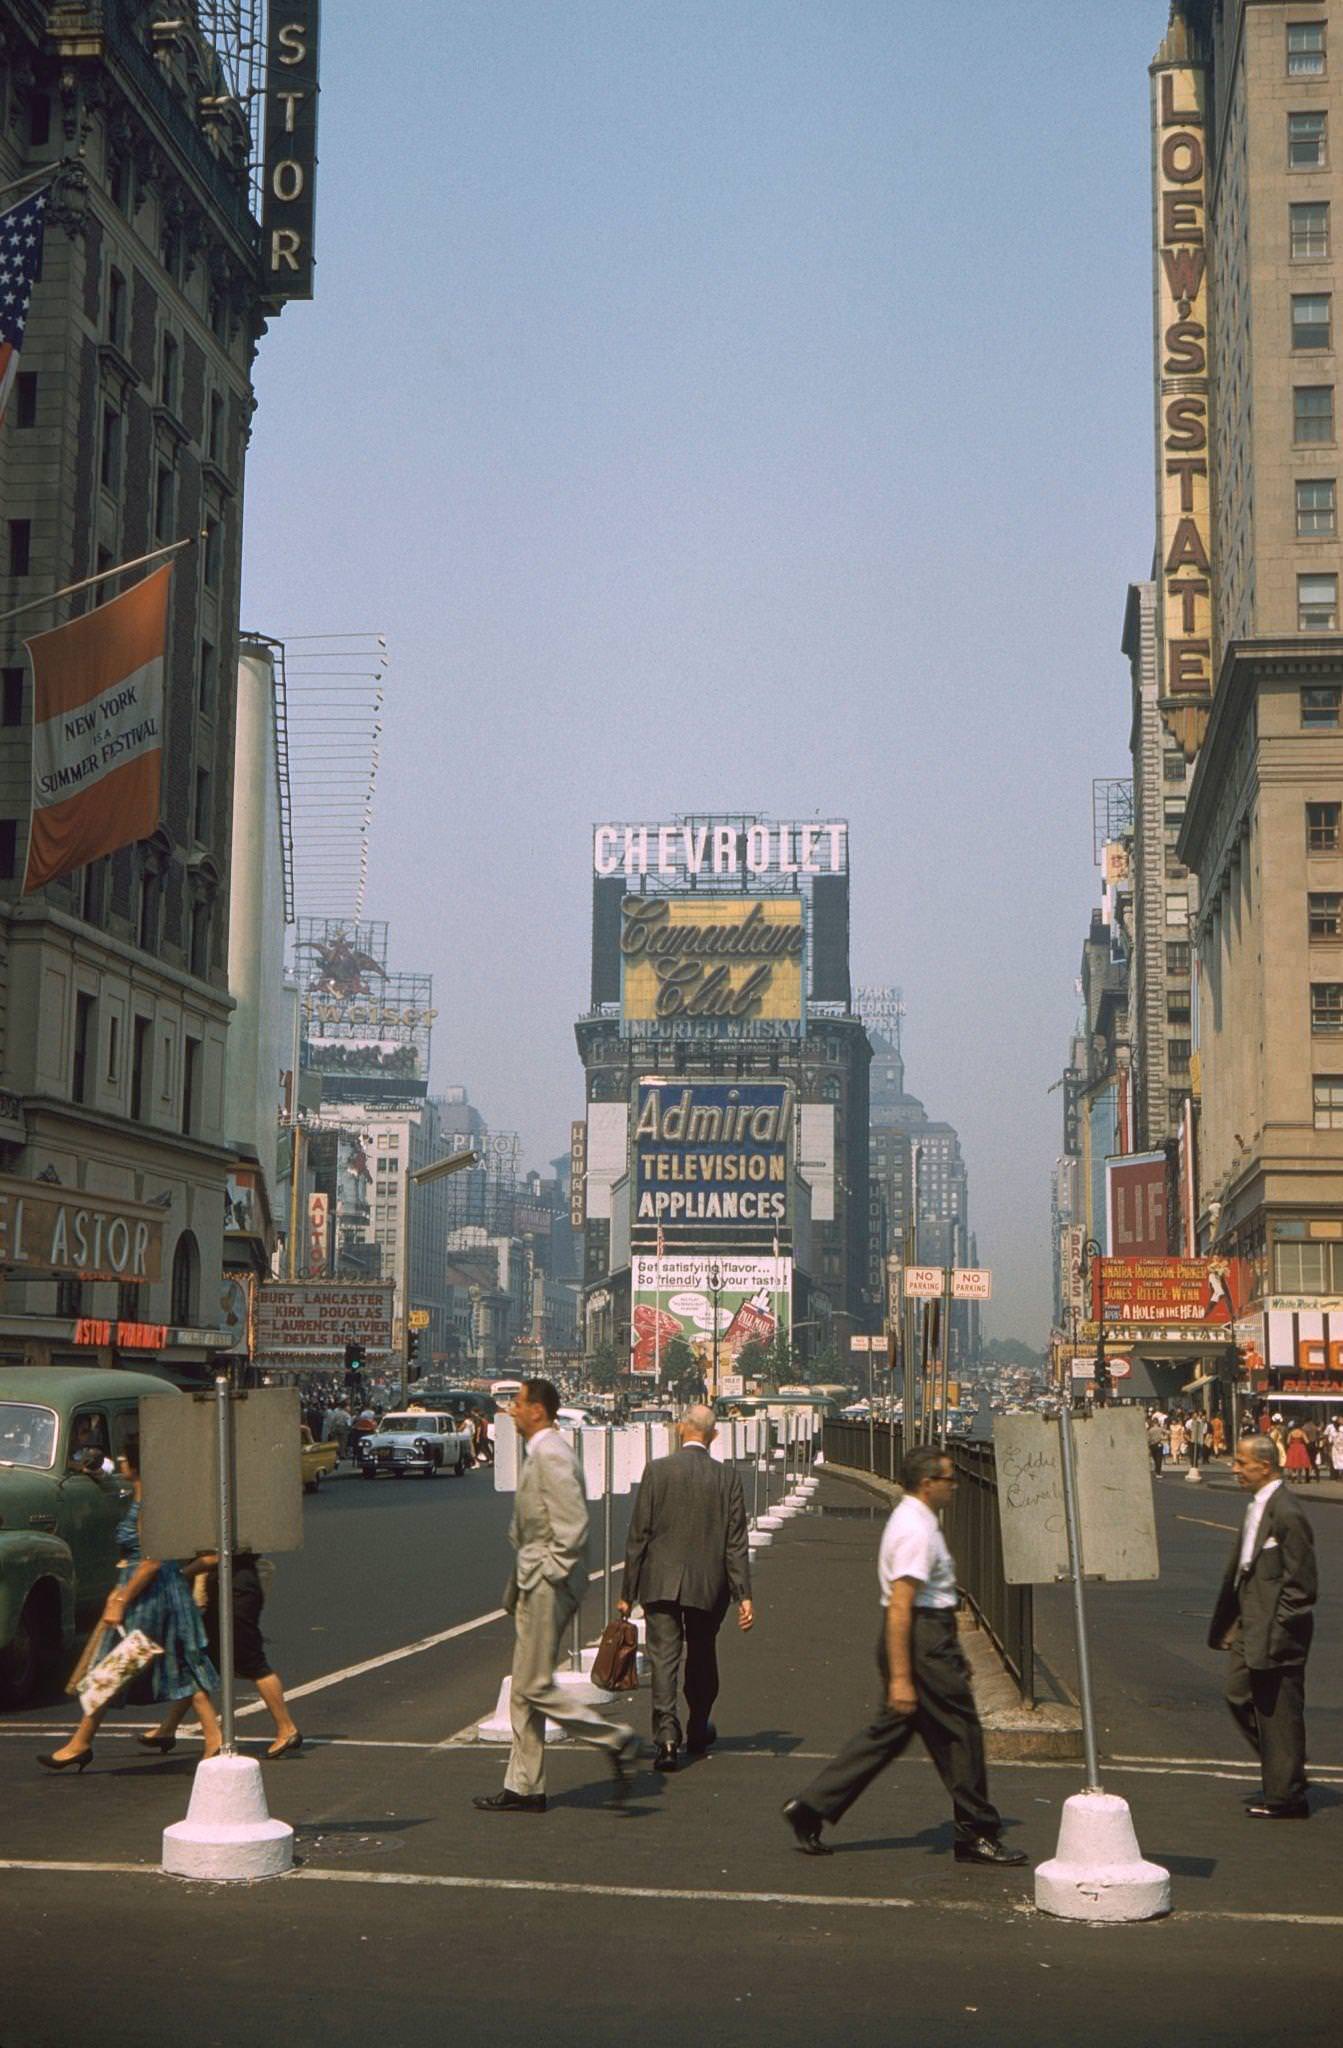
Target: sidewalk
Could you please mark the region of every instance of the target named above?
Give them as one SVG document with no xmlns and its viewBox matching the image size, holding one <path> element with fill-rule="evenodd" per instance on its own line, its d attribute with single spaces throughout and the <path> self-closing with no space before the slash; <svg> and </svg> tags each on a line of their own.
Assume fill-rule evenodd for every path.
<svg viewBox="0 0 1343 2048">
<path fill-rule="evenodd" d="M 624 1810 L 612 1805 L 603 1760 L 577 1745 L 554 1749 L 545 1817 L 481 1815 L 470 1801 L 502 1783 L 503 1749 L 399 1735 L 384 1706 L 370 1740 L 364 1679 L 313 1697 L 304 1724 L 312 1749 L 265 1774 L 273 1812 L 298 1826 L 301 1870 L 257 1888 L 193 1887 L 156 1875 L 161 1828 L 185 1812 L 193 1750 L 158 1763 L 110 1732 L 84 1777 L 45 1778 L 32 1763 L 32 1731 L 0 1742 L 0 1898 L 13 1954 L 50 1960 L 9 1979 L 0 2042 L 38 2048 L 88 2037 L 101 2048 L 226 2047 L 352 2048 L 372 2035 L 405 2048 L 440 2042 L 446 2026 L 468 2048 L 538 2035 L 552 2048 L 679 2047 L 687 2032 L 752 2048 L 821 2048 L 867 2029 L 910 2031 L 946 2043 L 1034 2044 L 1086 2032 L 1089 2048 L 1128 2048 L 1169 2034 L 1171 1981 L 1193 1986 L 1179 2021 L 1184 2044 L 1248 2042 L 1280 2027 L 1288 1982 L 1295 2042 L 1334 2039 L 1343 1844 L 1343 1757 L 1312 1762 L 1316 1816 L 1308 1827 L 1254 1828 L 1240 1812 L 1255 1775 L 1231 1750 L 1210 1674 L 1205 1754 L 1107 1765 L 1105 1785 L 1129 1798 L 1143 1850 L 1173 1871 L 1174 1918 L 1118 1931 L 1056 1923 L 1034 1914 L 1031 1867 L 1002 1873 L 954 1864 L 949 1802 L 919 1745 L 875 1783 L 831 1837 L 837 1854 L 821 1861 L 798 1855 L 778 1811 L 873 1709 L 879 1611 L 874 1557 L 886 1506 L 849 1482 L 824 1478 L 817 1509 L 789 1523 L 755 1565 L 756 1629 L 723 1628 L 719 1745 L 708 1758 L 665 1778 L 644 1764 Z M 989 1766 L 1010 1841 L 1037 1862 L 1053 1854 L 1062 1800 L 1082 1785 L 1078 1764 L 1042 1760 Z M 413 1658 L 393 1669 L 407 1731 L 431 1725 L 434 1687 Z M 188 2034 L 176 1970 L 140 1960 L 151 1917 L 156 1955 L 191 1960 Z M 105 1993 L 70 1961 L 123 1958 Z M 647 1740 L 648 1691 L 628 1703 Z"/>
</svg>

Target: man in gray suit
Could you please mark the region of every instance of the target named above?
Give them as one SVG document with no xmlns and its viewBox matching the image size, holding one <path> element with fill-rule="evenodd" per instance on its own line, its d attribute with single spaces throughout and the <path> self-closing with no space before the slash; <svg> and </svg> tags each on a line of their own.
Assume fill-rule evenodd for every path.
<svg viewBox="0 0 1343 2048">
<path fill-rule="evenodd" d="M 686 1738 L 689 1754 L 704 1754 L 716 1738 L 710 1715 L 719 1689 L 716 1638 L 731 1598 L 737 1602 L 740 1629 L 753 1626 L 746 1516 L 740 1478 L 734 1467 L 713 1460 L 709 1448 L 717 1432 L 714 1409 L 702 1404 L 689 1409 L 678 1428 L 681 1450 L 646 1466 L 630 1521 L 619 1610 L 626 1616 L 637 1601 L 644 1606 L 651 1666 L 655 1770 L 676 1770 L 682 1733 L 675 1706 L 681 1662 L 685 1656 L 684 1689 L 688 1712 Z"/>
<path fill-rule="evenodd" d="M 510 1412 L 527 1449 L 519 1473 L 510 1536 L 516 1555 L 503 1603 L 516 1622 L 511 1687 L 512 1747 L 503 1790 L 494 1795 L 475 1797 L 474 1806 L 485 1812 L 545 1813 L 545 1718 L 606 1751 L 620 1796 L 639 1742 L 631 1728 L 608 1720 L 555 1683 L 555 1666 L 565 1629 L 580 1605 L 587 1584 L 586 1553 L 589 1514 L 574 1452 L 554 1426 L 559 1394 L 547 1379 L 527 1379 L 516 1394 Z"/>
<path fill-rule="evenodd" d="M 1232 1659 L 1224 1694 L 1233 1717 L 1261 1761 L 1262 1796 L 1245 1804 L 1249 1818 L 1309 1819 L 1305 1765 L 1304 1676 L 1312 1635 L 1317 1579 L 1312 1524 L 1282 1480 L 1274 1441 L 1255 1434 L 1239 1440 L 1232 1463 L 1238 1479 L 1251 1498 L 1219 1592 L 1208 1635 L 1209 1647 L 1228 1650 Z"/>
</svg>

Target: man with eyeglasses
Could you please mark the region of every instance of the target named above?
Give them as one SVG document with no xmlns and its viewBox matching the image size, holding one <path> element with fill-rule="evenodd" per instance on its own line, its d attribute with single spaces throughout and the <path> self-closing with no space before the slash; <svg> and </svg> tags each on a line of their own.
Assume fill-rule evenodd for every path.
<svg viewBox="0 0 1343 2048">
<path fill-rule="evenodd" d="M 957 1630 L 958 1593 L 955 1567 L 937 1518 L 957 1486 L 953 1460 L 938 1446 L 922 1446 L 910 1452 L 902 1467 L 903 1496 L 886 1523 L 879 1552 L 879 1577 L 884 1618 L 876 1652 L 882 1687 L 877 1713 L 783 1810 L 799 1850 L 812 1856 L 834 1853 L 820 1835 L 823 1823 L 835 1824 L 866 1788 L 919 1735 L 952 1799 L 956 1826 L 956 1861 L 1013 1868 L 1026 1862 L 1025 1854 L 1005 1848 L 999 1839 L 1003 1820 L 988 1796 L 984 1739 Z"/>
</svg>

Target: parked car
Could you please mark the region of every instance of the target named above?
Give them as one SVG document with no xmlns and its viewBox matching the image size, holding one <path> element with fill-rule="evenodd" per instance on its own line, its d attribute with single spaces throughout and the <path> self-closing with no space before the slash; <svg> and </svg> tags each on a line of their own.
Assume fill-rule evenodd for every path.
<svg viewBox="0 0 1343 2048">
<path fill-rule="evenodd" d="M 391 1412 L 382 1417 L 375 1432 L 351 1441 L 365 1480 L 372 1480 L 381 1472 L 389 1472 L 398 1479 L 413 1471 L 431 1479 L 446 1469 L 461 1477 L 466 1469 L 466 1446 L 453 1416 L 438 1412 L 413 1410 Z"/>
<path fill-rule="evenodd" d="M 142 1397 L 178 1398 L 177 1389 L 151 1374 L 60 1366 L 8 1369 L 0 1376 L 0 1701 L 21 1705 L 51 1676 L 81 1630 L 92 1626 L 117 1575 L 116 1529 L 127 1513 L 132 1487 L 113 1467 L 116 1455 L 139 1426 L 138 1404 Z"/>
<path fill-rule="evenodd" d="M 317 1492 L 322 1476 L 335 1470 L 339 1459 L 339 1446 L 334 1440 L 318 1441 L 307 1424 L 300 1424 L 302 1475 L 304 1492 Z"/>
</svg>

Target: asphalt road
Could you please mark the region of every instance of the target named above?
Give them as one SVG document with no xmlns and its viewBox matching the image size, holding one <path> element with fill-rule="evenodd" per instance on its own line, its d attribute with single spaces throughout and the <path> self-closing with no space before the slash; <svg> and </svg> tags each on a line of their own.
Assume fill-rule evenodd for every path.
<svg viewBox="0 0 1343 2048">
<path fill-rule="evenodd" d="M 297 1692 L 311 1747 L 265 1773 L 272 1810 L 296 1825 L 299 1869 L 258 1887 L 195 1887 L 157 1875 L 161 1827 L 183 1816 L 193 1777 L 190 1751 L 159 1762 L 109 1733 L 86 1775 L 45 1778 L 30 1762 L 35 1724 L 0 1724 L 0 1906 L 8 1938 L 1 2048 L 184 2048 L 363 2048 L 371 2037 L 398 2048 L 543 2040 L 552 2048 L 681 2048 L 686 2036 L 762 2048 L 811 2048 L 864 2034 L 1024 2048 L 1085 2036 L 1089 2048 L 1143 2048 L 1177 2035 L 1186 2048 L 1242 2048 L 1283 2031 L 1310 2047 L 1336 2040 L 1343 1887 L 1343 1747 L 1335 1739 L 1337 1606 L 1329 1606 L 1312 1676 L 1313 1821 L 1256 1827 L 1240 1811 L 1254 1774 L 1232 1745 L 1201 1628 L 1226 1544 L 1238 1501 L 1171 1482 L 1161 1500 L 1163 1579 L 1151 1588 L 1096 1589 L 1094 1648 L 1109 1734 L 1107 1783 L 1130 1801 L 1141 1845 L 1173 1872 L 1172 1918 L 1118 1929 L 1054 1922 L 1033 1912 L 1031 1871 L 971 1871 L 952 1862 L 948 1802 L 926 1759 L 911 1749 L 845 1818 L 824 1861 L 797 1855 L 777 1811 L 869 1710 L 876 1615 L 874 1557 L 881 1516 L 854 1486 L 826 1482 L 821 1511 L 789 1524 L 756 1569 L 757 1629 L 723 1632 L 719 1747 L 672 1779 L 642 1769 L 624 1810 L 612 1806 L 603 1764 L 586 1749 L 555 1749 L 545 1817 L 486 1817 L 470 1801 L 502 1780 L 503 1750 L 449 1739 L 490 1704 L 508 1657 L 508 1627 L 497 1622 L 368 1670 L 345 1670 L 496 1605 L 507 1506 L 478 1478 L 431 1487 L 343 1482 L 309 1503 L 307 1550 L 284 1563 L 270 1620 L 278 1657 Z M 994 1764 L 990 1780 L 1011 1840 L 1037 1862 L 1054 1852 L 1062 1800 L 1081 1786 L 1075 1764 Z M 1343 1576 L 1343 1507 L 1315 1512 L 1328 1603 Z M 617 1709 L 647 1728 L 647 1693 Z"/>
</svg>

